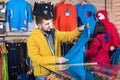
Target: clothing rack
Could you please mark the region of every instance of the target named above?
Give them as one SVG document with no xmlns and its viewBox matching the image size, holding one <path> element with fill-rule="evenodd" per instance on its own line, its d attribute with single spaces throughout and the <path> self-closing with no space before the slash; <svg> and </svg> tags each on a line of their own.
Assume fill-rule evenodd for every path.
<svg viewBox="0 0 120 80">
<path fill-rule="evenodd" d="M 73 0 L 69 0 L 72 4 L 76 4 L 81 3 L 79 4 L 84 3 L 89 3 L 88 0 L 80 0 L 76 2 Z"/>
<path fill-rule="evenodd" d="M 66 4 L 69 4 L 71 0 L 64 0 L 65 5 Z"/>
<path fill-rule="evenodd" d="M 81 4 L 87 4 L 89 2 L 86 0 L 82 0 Z"/>
<path fill-rule="evenodd" d="M 7 34 L 6 33 L 6 37 L 27 37 L 32 33 L 30 32 L 11 32 Z"/>
<path fill-rule="evenodd" d="M 53 1 L 54 0 L 35 0 L 35 2 L 45 3 Z"/>
<path fill-rule="evenodd" d="M 3 35 L 4 34 L 0 35 L 1 39 L 0 38 L 0 43 L 9 42 L 26 42 L 26 39 L 30 36 L 31 32 L 9 32 L 11 33 L 7 33 Z"/>
<path fill-rule="evenodd" d="M 107 1 L 108 0 L 105 0 L 105 11 L 107 8 L 107 3 L 106 5 Z"/>
<path fill-rule="evenodd" d="M 0 42 L 0 43 L 4 43 L 6 34 L 0 34 L 0 39 L 1 37 Z"/>
<path fill-rule="evenodd" d="M 86 2 L 88 1 L 86 0 L 82 0 Z"/>
</svg>

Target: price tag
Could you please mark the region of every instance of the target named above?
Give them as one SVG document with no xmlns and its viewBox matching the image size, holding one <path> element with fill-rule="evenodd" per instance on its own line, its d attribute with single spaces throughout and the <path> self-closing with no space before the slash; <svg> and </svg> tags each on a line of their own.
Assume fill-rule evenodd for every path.
<svg viewBox="0 0 120 80">
<path fill-rule="evenodd" d="M 0 25 L 0 29 L 3 29 L 3 25 L 1 23 Z"/>
<path fill-rule="evenodd" d="M 70 10 L 67 9 L 65 12 L 65 15 L 68 16 L 70 15 Z"/>
</svg>

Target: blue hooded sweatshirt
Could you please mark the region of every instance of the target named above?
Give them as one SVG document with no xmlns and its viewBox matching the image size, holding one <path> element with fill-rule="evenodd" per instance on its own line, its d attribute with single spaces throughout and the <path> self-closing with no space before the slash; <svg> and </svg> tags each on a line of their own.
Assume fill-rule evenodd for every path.
<svg viewBox="0 0 120 80">
<path fill-rule="evenodd" d="M 11 31 L 17 31 L 21 30 L 26 31 L 28 26 L 28 23 L 32 23 L 32 16 L 31 11 L 30 4 L 24 0 L 11 0 L 7 2 L 6 7 L 6 23 L 9 23 L 10 25 Z"/>
<path fill-rule="evenodd" d="M 90 35 L 90 29 L 86 27 L 85 28 L 77 42 L 75 44 L 70 50 L 64 57 L 68 59 L 69 59 L 69 61 L 65 63 L 68 64 L 75 64 L 84 63 L 85 57 L 85 45 L 89 39 L 90 37 L 89 33 Z M 75 67 L 69 67 L 68 72 L 69 73 L 73 72 L 77 74 L 78 74 L 77 78 L 74 79 L 77 80 L 85 80 L 86 70 L 84 66 L 77 66 Z M 73 74 L 70 76 L 74 76 L 74 74 Z M 78 78 L 79 77 L 81 78 Z"/>
<path fill-rule="evenodd" d="M 75 5 L 77 10 L 78 26 L 86 25 L 88 22 L 90 27 L 89 30 L 90 28 L 90 34 L 93 34 L 96 22 L 95 16 L 96 14 L 96 10 L 94 6 L 95 5 L 90 4 L 86 4 L 80 5 L 82 4 L 77 4 Z"/>
<path fill-rule="evenodd" d="M 90 27 L 90 34 L 93 34 L 94 33 L 94 29 L 97 21 L 95 17 L 96 15 L 96 10 L 94 6 L 95 5 L 90 4 L 86 4 L 82 6 L 86 7 L 87 17 L 88 17 L 87 22 L 89 23 Z"/>
</svg>

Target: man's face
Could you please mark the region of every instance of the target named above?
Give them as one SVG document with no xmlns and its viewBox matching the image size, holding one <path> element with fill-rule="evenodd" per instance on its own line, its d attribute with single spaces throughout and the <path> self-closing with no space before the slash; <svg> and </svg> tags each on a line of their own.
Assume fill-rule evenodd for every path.
<svg viewBox="0 0 120 80">
<path fill-rule="evenodd" d="M 50 30 L 52 26 L 52 20 L 43 20 L 43 22 L 37 26 L 40 28 L 40 29 L 46 32 L 47 30 L 47 32 L 50 31 Z"/>
</svg>

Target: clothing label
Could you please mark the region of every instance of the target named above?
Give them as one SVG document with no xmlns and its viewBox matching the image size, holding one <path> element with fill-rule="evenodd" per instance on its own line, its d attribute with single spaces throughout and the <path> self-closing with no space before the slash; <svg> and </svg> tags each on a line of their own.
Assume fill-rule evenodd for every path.
<svg viewBox="0 0 120 80">
<path fill-rule="evenodd" d="M 0 29 L 3 29 L 3 25 L 1 23 L 0 25 Z"/>
<path fill-rule="evenodd" d="M 65 15 L 68 16 L 70 15 L 70 10 L 67 9 L 65 12 Z"/>
</svg>

